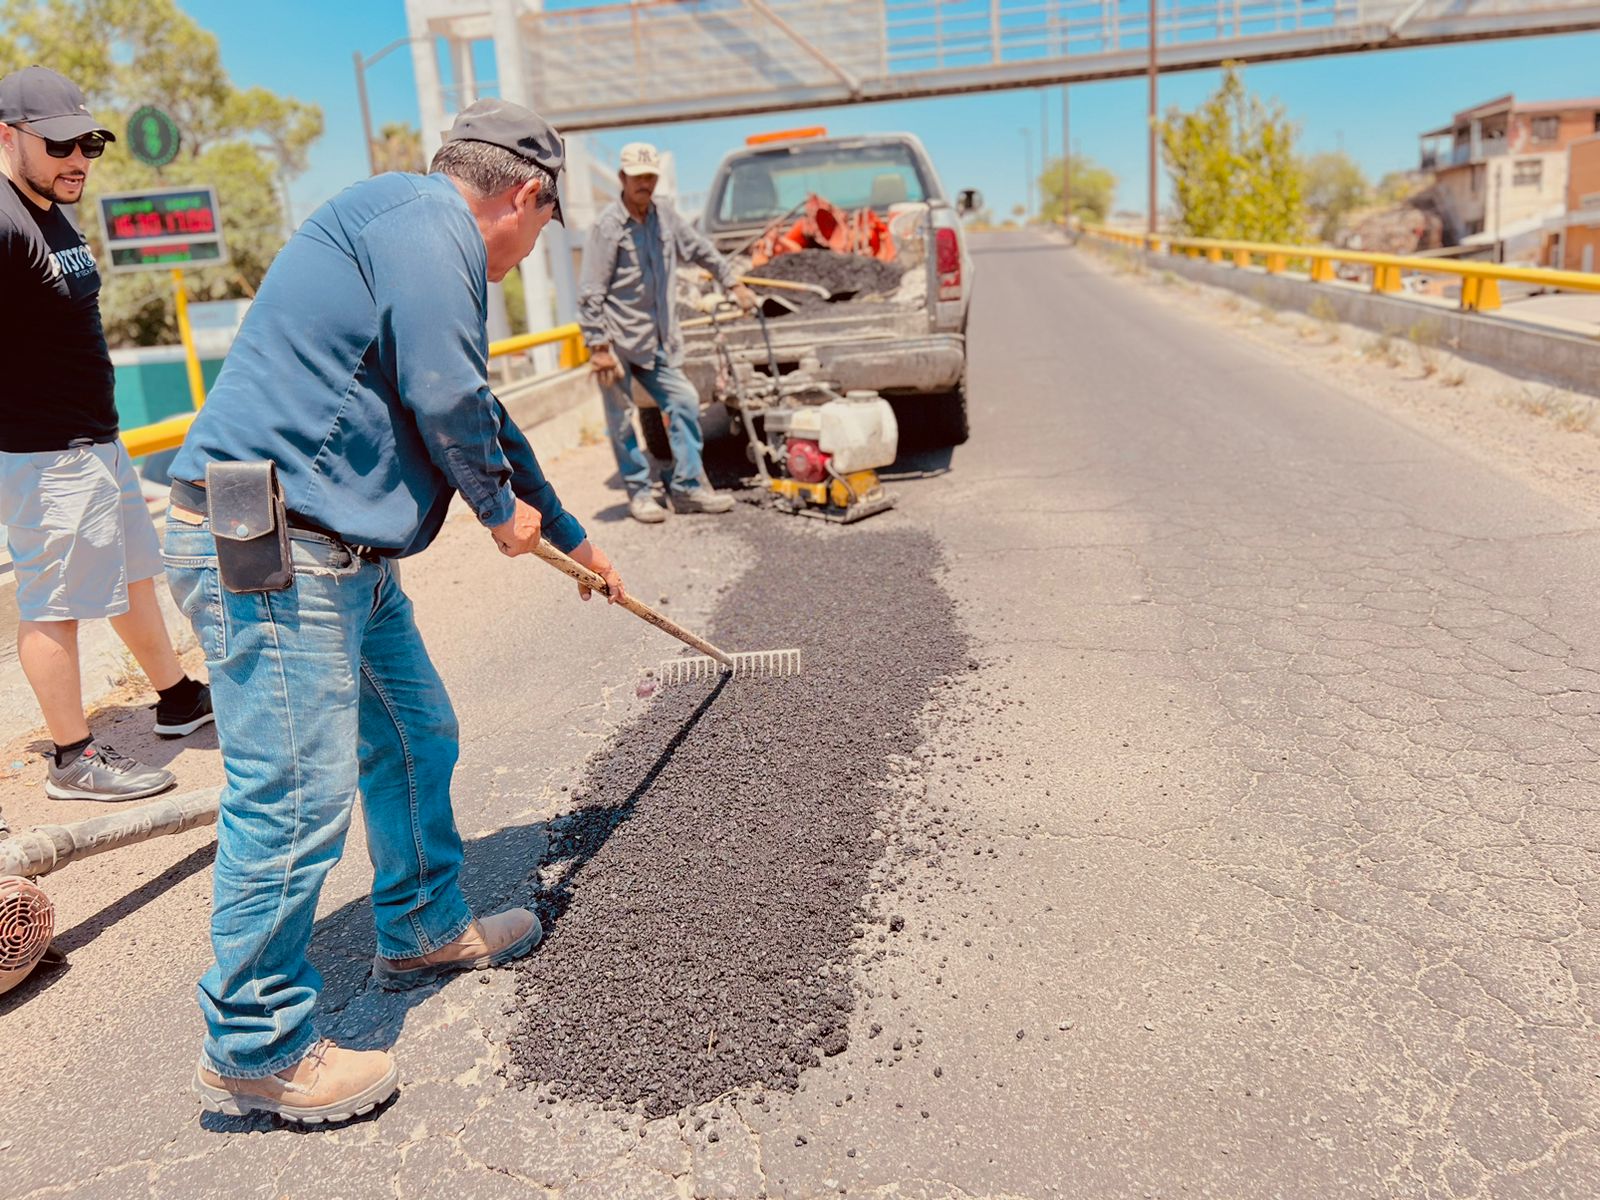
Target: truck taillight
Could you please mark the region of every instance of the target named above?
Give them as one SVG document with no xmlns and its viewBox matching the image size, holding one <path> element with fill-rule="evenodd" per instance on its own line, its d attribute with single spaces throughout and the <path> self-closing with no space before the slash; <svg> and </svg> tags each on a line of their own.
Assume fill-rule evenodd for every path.
<svg viewBox="0 0 1600 1200">
<path fill-rule="evenodd" d="M 936 232 L 936 265 L 938 276 L 940 300 L 959 299 L 961 295 L 962 279 L 961 255 L 957 231 L 951 228 L 938 228 Z"/>
</svg>

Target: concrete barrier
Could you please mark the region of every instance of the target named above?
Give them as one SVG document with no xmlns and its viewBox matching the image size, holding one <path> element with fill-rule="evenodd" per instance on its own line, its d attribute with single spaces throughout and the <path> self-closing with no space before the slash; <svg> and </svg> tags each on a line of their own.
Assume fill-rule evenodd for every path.
<svg viewBox="0 0 1600 1200">
<path fill-rule="evenodd" d="M 1167 271 L 1204 284 L 1230 289 L 1271 307 L 1334 317 L 1342 322 L 1401 339 L 1425 329 L 1430 342 L 1479 364 L 1600 397 L 1600 340 L 1519 321 L 1502 308 L 1492 316 L 1464 312 L 1448 302 L 1419 297 L 1372 293 L 1363 285 L 1328 282 L 1313 283 L 1306 275 L 1269 274 L 1263 269 L 1216 264 L 1182 255 L 1150 254 L 1144 257 L 1150 269 Z"/>
<path fill-rule="evenodd" d="M 604 408 L 599 387 L 590 368 L 584 365 L 548 375 L 536 377 L 496 391 L 510 416 L 524 432 L 543 463 L 581 445 L 588 444 L 605 436 Z"/>
</svg>

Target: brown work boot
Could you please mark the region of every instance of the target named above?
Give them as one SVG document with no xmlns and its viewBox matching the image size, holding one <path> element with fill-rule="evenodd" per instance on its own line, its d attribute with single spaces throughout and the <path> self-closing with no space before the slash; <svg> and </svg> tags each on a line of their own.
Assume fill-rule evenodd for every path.
<svg viewBox="0 0 1600 1200">
<path fill-rule="evenodd" d="M 193 1087 L 205 1110 L 240 1117 L 253 1112 L 270 1113 L 288 1121 L 306 1124 L 343 1121 L 367 1113 L 390 1098 L 398 1088 L 398 1069 L 392 1055 L 385 1051 L 357 1051 L 337 1046 L 330 1040 L 321 1039 L 301 1061 L 281 1072 L 261 1078 L 243 1079 L 219 1076 L 202 1062 L 197 1069 Z"/>
<path fill-rule="evenodd" d="M 526 909 L 516 908 L 474 921 L 461 936 L 427 955 L 401 959 L 386 959 L 380 956 L 374 958 L 374 976 L 380 987 L 386 990 L 402 990 L 424 985 L 454 972 L 497 967 L 527 955 L 542 939 L 542 929 L 536 916 Z"/>
</svg>

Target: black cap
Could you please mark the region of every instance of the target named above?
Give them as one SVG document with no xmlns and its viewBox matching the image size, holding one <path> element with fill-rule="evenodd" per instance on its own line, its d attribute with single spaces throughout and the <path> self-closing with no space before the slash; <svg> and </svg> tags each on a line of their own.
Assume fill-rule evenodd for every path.
<svg viewBox="0 0 1600 1200">
<path fill-rule="evenodd" d="M 35 65 L 12 72 L 0 80 L 0 123 L 15 124 L 26 122 L 32 131 L 45 138 L 58 141 L 69 141 L 90 133 L 98 133 L 109 141 L 116 141 L 115 135 L 89 113 L 82 90 L 57 72 Z"/>
<path fill-rule="evenodd" d="M 558 185 L 553 219 L 564 225 L 559 198 L 559 177 L 565 162 L 564 143 L 555 128 L 533 111 L 507 100 L 491 98 L 477 101 L 458 114 L 450 130 L 443 135 L 443 141 L 468 140 L 479 141 L 498 146 L 531 161 L 548 172 Z"/>
</svg>

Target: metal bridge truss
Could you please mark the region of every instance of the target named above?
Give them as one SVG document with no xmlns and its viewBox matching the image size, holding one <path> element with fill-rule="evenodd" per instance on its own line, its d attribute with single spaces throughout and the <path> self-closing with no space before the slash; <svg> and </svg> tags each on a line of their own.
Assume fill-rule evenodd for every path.
<svg viewBox="0 0 1600 1200">
<path fill-rule="evenodd" d="M 647 0 L 541 11 L 534 0 L 407 0 L 413 34 L 443 38 L 455 53 L 447 61 L 470 62 L 471 43 L 493 39 L 501 76 L 517 76 L 503 94 L 521 94 L 565 132 L 1117 78 L 1141 74 L 1149 67 L 1150 0 Z M 1171 71 L 1211 67 L 1229 59 L 1251 62 L 1600 28 L 1600 4 L 1557 0 L 1155 0 L 1159 69 Z M 423 97 L 424 111 L 451 111 L 462 96 L 495 86 L 459 77 L 446 80 L 430 70 L 435 97 Z"/>
</svg>

